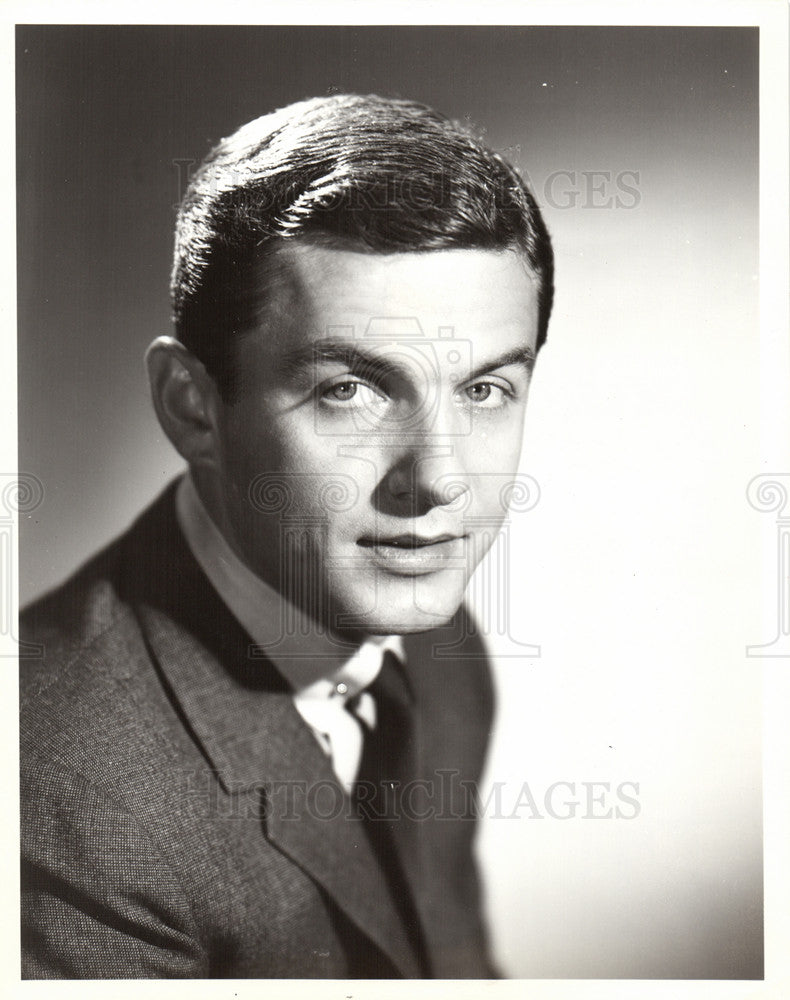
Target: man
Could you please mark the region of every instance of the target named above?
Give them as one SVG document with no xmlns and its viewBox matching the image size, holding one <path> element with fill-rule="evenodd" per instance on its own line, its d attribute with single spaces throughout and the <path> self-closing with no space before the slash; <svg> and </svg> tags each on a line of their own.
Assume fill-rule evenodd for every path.
<svg viewBox="0 0 790 1000">
<path fill-rule="evenodd" d="M 505 497 L 517 465 L 531 367 L 546 334 L 552 295 L 552 249 L 538 209 L 516 171 L 461 128 L 420 104 L 344 94 L 294 105 L 246 125 L 215 148 L 190 185 L 179 215 L 172 285 L 176 336 L 155 339 L 146 358 L 160 425 L 190 468 L 119 540 L 23 615 L 25 638 L 40 644 L 44 654 L 22 670 L 23 975 L 27 977 L 485 977 L 491 975 L 472 853 L 475 784 L 481 774 L 492 715 L 491 685 L 483 647 L 461 606 L 465 585 L 506 514 Z"/>
</svg>

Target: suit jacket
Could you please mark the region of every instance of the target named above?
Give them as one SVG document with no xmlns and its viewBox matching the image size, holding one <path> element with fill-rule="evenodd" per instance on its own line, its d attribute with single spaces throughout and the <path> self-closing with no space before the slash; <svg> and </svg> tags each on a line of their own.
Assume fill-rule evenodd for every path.
<svg viewBox="0 0 790 1000">
<path fill-rule="evenodd" d="M 175 519 L 173 484 L 133 526 L 64 585 L 22 614 L 22 636 L 40 645 L 42 655 L 21 660 L 22 973 L 24 978 L 388 977 L 490 977 L 474 860 L 474 798 L 469 791 L 480 776 L 492 717 L 492 691 L 484 650 L 461 615 L 451 628 L 406 638 L 407 672 L 412 695 L 413 737 L 399 776 L 410 797 L 394 825 L 397 850 L 419 919 L 419 947 L 410 939 L 361 823 L 312 734 L 294 707 L 287 685 L 222 603 L 193 558 Z"/>
</svg>

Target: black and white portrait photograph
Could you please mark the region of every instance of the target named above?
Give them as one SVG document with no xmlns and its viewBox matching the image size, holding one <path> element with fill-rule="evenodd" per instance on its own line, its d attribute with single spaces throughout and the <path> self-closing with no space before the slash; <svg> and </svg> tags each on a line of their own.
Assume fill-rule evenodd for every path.
<svg viewBox="0 0 790 1000">
<path fill-rule="evenodd" d="M 417 990 L 451 998 L 513 988 L 522 996 L 787 997 L 787 726 L 790 656 L 790 450 L 788 446 L 787 4 L 755 3 L 572 5 L 325 5 L 142 8 L 132 15 L 21 4 L 4 22 L 8 49 L 6 377 L 9 440 L 0 505 L 9 788 L 4 969 L 16 996 L 47 986 L 90 996 L 142 979 L 155 995 L 381 997 Z"/>
</svg>

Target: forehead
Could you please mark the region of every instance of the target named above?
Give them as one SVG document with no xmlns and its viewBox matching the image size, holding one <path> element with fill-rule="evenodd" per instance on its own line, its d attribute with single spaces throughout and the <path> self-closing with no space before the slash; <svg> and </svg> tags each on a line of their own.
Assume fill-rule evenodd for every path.
<svg viewBox="0 0 790 1000">
<path fill-rule="evenodd" d="M 394 338 L 414 336 L 418 329 L 427 339 L 446 336 L 521 340 L 534 348 L 537 325 L 538 282 L 518 252 L 464 249 L 378 255 L 303 244 L 287 246 L 278 251 L 278 278 L 273 298 L 273 327 L 268 332 L 268 350 L 285 350 L 322 339 L 377 337 L 382 330 Z"/>
</svg>

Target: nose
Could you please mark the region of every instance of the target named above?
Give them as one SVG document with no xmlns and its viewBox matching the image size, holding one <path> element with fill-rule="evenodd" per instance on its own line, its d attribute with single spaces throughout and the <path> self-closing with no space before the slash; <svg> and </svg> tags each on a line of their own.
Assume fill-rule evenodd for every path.
<svg viewBox="0 0 790 1000">
<path fill-rule="evenodd" d="M 439 443 L 421 439 L 411 443 L 390 468 L 383 484 L 387 494 L 397 505 L 401 513 L 419 516 L 437 507 L 451 508 L 462 505 L 470 489 L 470 482 L 454 443 Z"/>
</svg>

